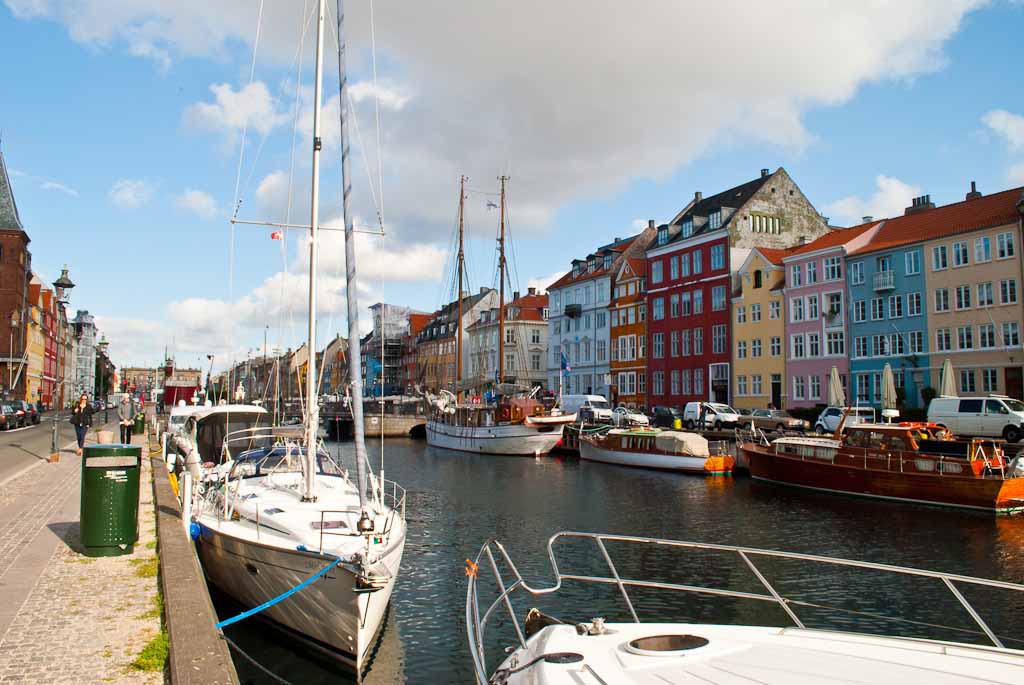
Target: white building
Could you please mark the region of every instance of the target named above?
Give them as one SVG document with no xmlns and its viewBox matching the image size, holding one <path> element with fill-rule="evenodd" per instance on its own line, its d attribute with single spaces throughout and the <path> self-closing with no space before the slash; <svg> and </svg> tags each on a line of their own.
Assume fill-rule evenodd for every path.
<svg viewBox="0 0 1024 685">
<path fill-rule="evenodd" d="M 78 310 L 73 322 L 75 330 L 75 338 L 74 371 L 72 379 L 72 385 L 74 392 L 69 396 L 77 397 L 86 392 L 91 398 L 95 390 L 95 374 L 97 331 L 93 317 L 87 310 Z"/>
<path fill-rule="evenodd" d="M 537 292 L 532 286 L 524 297 L 515 291 L 512 301 L 506 303 L 504 329 L 505 381 L 524 385 L 545 387 L 547 383 L 548 296 Z M 477 379 L 482 387 L 495 381 L 498 369 L 499 325 L 499 309 L 495 307 L 480 311 L 480 318 L 469 327 L 469 379 Z"/>
</svg>

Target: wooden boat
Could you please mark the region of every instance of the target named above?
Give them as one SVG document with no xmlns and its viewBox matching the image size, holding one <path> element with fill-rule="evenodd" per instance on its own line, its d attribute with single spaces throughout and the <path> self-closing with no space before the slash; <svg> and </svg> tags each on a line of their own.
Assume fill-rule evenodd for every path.
<svg viewBox="0 0 1024 685">
<path fill-rule="evenodd" d="M 461 405 L 447 402 L 445 397 L 455 397 L 442 390 L 442 399 L 435 402 L 426 430 L 428 445 L 466 452 L 515 456 L 541 456 L 550 452 L 561 439 L 563 427 L 574 423 L 576 415 L 555 413 L 536 400 L 528 398 L 504 399 L 496 404 Z"/>
<path fill-rule="evenodd" d="M 602 435 L 582 435 L 579 441 L 581 459 L 619 465 L 661 470 L 666 470 L 707 475 L 724 475 L 732 472 L 734 461 L 731 455 L 711 455 L 708 442 L 705 438 L 694 433 L 653 429 L 613 429 Z"/>
<path fill-rule="evenodd" d="M 752 477 L 761 480 L 831 492 L 910 502 L 974 509 L 1004 514 L 1024 513 L 1024 464 L 1019 458 L 1008 464 L 1000 441 L 979 439 L 965 440 L 951 439 L 944 429 L 933 424 L 905 422 L 897 424 L 863 424 L 847 427 L 841 435 L 831 438 L 781 438 L 769 443 L 744 443 L 738 448 L 748 463 Z"/>
</svg>

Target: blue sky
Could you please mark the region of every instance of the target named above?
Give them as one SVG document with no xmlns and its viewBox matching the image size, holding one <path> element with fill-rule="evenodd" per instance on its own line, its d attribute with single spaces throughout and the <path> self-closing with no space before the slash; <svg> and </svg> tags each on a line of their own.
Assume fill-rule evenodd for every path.
<svg viewBox="0 0 1024 685">
<path fill-rule="evenodd" d="M 852 10 L 843 3 L 796 3 L 786 17 L 753 16 L 745 4 L 634 6 L 612 2 L 598 11 L 523 2 L 512 8 L 452 3 L 431 7 L 376 0 L 378 85 L 371 81 L 367 4 L 349 3 L 350 76 L 369 168 L 377 175 L 372 95 L 381 95 L 386 238 L 361 237 L 362 304 L 382 299 L 432 311 L 448 294 L 443 268 L 454 222 L 459 172 L 471 175 L 467 212 L 474 286 L 489 285 L 497 213 L 484 209 L 501 173 L 510 174 L 509 204 L 520 286 L 543 282 L 598 244 L 633 231 L 639 222 L 668 220 L 698 189 L 708 194 L 755 177 L 761 167 L 785 167 L 815 205 L 838 225 L 901 211 L 915 193 L 929 193 L 938 204 L 960 200 L 973 179 L 984 193 L 1024 184 L 1024 94 L 1020 88 L 1019 29 L 1024 23 L 1024 5 L 1013 2 L 901 2 Z M 266 229 L 236 228 L 233 279 L 229 279 L 229 217 L 234 199 L 241 128 L 248 121 L 240 216 L 281 219 L 294 148 L 293 221 L 308 221 L 308 118 L 312 70 L 303 68 L 297 145 L 291 146 L 301 8 L 298 1 L 267 0 L 253 85 L 249 73 L 258 3 L 254 1 L 201 2 L 5 0 L 0 6 L 0 58 L 6 66 L 0 105 L 2 145 L 38 273 L 50 282 L 66 262 L 76 283 L 72 304 L 97 314 L 117 363 L 156 363 L 167 344 L 188 364 L 215 352 L 221 360 L 261 345 L 266 326 L 270 343 L 294 347 L 302 338 L 304 264 L 299 235 L 290 235 L 284 259 Z M 326 117 L 322 213 L 327 220 L 338 215 L 335 71 L 329 60 L 325 85 Z M 325 243 L 322 331 L 341 329 L 340 243 Z M 359 221 L 374 223 L 360 141 L 354 140 L 353 180 Z M 309 67 L 309 38 L 302 59 Z"/>
</svg>

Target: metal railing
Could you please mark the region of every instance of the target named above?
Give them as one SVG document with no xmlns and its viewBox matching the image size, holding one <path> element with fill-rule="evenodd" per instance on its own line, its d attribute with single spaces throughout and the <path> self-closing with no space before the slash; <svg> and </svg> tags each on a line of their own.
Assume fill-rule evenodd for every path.
<svg viewBox="0 0 1024 685">
<path fill-rule="evenodd" d="M 873 275 L 873 288 L 875 291 L 890 290 L 895 287 L 894 280 L 894 275 L 895 271 L 882 271 Z"/>
<path fill-rule="evenodd" d="M 1024 585 L 1006 582 L 885 564 L 745 547 L 631 536 L 562 531 L 548 539 L 547 552 L 555 582 L 550 587 L 533 587 L 526 583 L 509 555 L 499 541 L 491 539 L 484 544 L 474 560 L 467 560 L 468 582 L 466 604 L 467 635 L 477 683 L 489 683 L 484 643 L 486 624 L 503 606 L 515 630 L 519 648 L 526 648 L 526 636 L 509 598 L 518 590 L 533 596 L 552 594 L 560 590 L 564 580 L 616 586 L 633 621 L 641 623 L 627 588 L 656 589 L 774 603 L 783 610 L 798 628 L 806 628 L 793 608 L 813 607 L 866 615 L 872 618 L 921 624 L 912 620 L 821 605 L 783 596 L 754 562 L 755 558 L 786 559 L 892 573 L 905 576 L 940 580 L 996 648 L 1005 649 L 1003 643 L 955 585 L 962 584 L 1024 592 Z M 733 553 L 739 558 L 764 589 L 763 593 L 749 592 L 704 586 L 626 578 L 620 575 L 605 545 L 606 541 L 646 546 Z M 598 576 L 563 573 L 554 552 L 555 544 L 566 537 L 593 541 L 607 566 L 610 575 Z M 492 573 L 498 592 L 497 598 L 482 613 L 478 591 L 478 577 L 485 563 Z M 494 548 L 509 571 L 508 577 L 501 574 Z M 933 627 L 950 627 L 924 624 Z"/>
</svg>

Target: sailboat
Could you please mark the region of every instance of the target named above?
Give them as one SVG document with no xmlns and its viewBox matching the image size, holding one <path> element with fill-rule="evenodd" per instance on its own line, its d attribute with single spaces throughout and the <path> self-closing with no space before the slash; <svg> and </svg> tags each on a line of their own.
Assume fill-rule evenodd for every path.
<svg viewBox="0 0 1024 685">
<path fill-rule="evenodd" d="M 198 526 L 197 549 L 208 580 L 247 609 L 271 603 L 259 614 L 362 673 L 383 622 L 398 574 L 406 541 L 405 492 L 399 485 L 375 476 L 369 468 L 363 431 L 360 349 L 353 227 L 349 203 L 350 190 L 346 117 L 347 103 L 342 18 L 339 6 L 338 33 L 344 231 L 347 266 L 347 304 L 350 372 L 357 476 L 355 482 L 331 458 L 318 441 L 318 405 L 316 355 L 310 353 L 306 370 L 304 427 L 237 426 L 228 421 L 204 455 L 199 448 L 211 441 L 196 440 L 202 460 L 220 462 L 202 473 L 204 493 L 193 517 Z M 310 224 L 308 350 L 316 349 L 316 317 L 320 142 L 325 0 L 318 1 L 313 130 L 311 219 Z"/>
<path fill-rule="evenodd" d="M 506 260 L 505 256 L 506 176 L 501 176 L 499 248 L 498 268 L 499 272 L 498 341 L 496 384 L 497 400 L 491 403 L 459 402 L 462 386 L 463 328 L 462 296 L 465 267 L 464 250 L 464 216 L 465 176 L 460 178 L 457 269 L 458 301 L 456 343 L 456 393 L 442 389 L 437 397 L 431 399 L 431 408 L 426 428 L 427 444 L 436 447 L 467 452 L 516 456 L 540 456 L 548 453 L 560 442 L 564 426 L 575 422 L 575 414 L 564 414 L 556 409 L 550 409 L 534 397 L 535 393 L 506 382 L 505 365 L 505 298 Z"/>
</svg>

